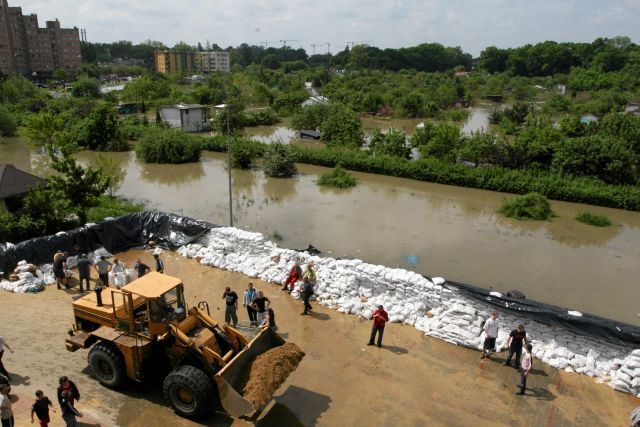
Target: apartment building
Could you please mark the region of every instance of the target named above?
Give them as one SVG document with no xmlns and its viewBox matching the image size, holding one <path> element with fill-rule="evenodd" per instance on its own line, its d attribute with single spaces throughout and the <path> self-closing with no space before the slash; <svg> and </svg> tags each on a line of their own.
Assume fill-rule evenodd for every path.
<svg viewBox="0 0 640 427">
<path fill-rule="evenodd" d="M 21 7 L 9 7 L 7 0 L 1 0 L 0 7 L 0 71 L 4 74 L 18 74 L 48 77 L 57 69 L 63 69 L 70 73 L 75 72 L 81 62 L 79 31 L 77 27 L 71 28 L 61 28 L 59 20 L 47 21 L 44 28 L 39 28 L 37 14 L 23 15 Z"/>
<path fill-rule="evenodd" d="M 213 72 L 215 71 L 230 72 L 230 54 L 227 52 L 187 52 L 171 50 L 159 50 L 155 52 L 155 56 L 156 72 L 165 74 L 172 73 L 189 73 L 197 71 L 206 72 Z"/>
<path fill-rule="evenodd" d="M 213 72 L 217 71 L 224 72 L 230 72 L 230 52 L 196 52 L 196 66 L 200 72 Z"/>
</svg>

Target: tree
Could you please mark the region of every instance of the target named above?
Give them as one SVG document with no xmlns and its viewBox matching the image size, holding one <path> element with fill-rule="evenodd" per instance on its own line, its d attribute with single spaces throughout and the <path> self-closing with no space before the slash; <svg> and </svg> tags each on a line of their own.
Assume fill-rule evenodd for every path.
<svg viewBox="0 0 640 427">
<path fill-rule="evenodd" d="M 340 104 L 332 104 L 326 117 L 321 125 L 322 138 L 329 147 L 362 147 L 364 134 L 362 127 L 362 123 L 357 113 L 345 106 Z"/>
<path fill-rule="evenodd" d="M 482 131 L 476 131 L 463 140 L 457 154 L 460 159 L 471 162 L 476 166 L 483 164 L 494 164 L 500 156 L 501 144 L 494 134 Z"/>
<path fill-rule="evenodd" d="M 82 226 L 86 223 L 88 209 L 99 204 L 100 197 L 108 187 L 108 182 L 99 170 L 91 167 L 85 168 L 77 164 L 74 158 L 69 153 L 64 150 L 62 156 L 57 156 L 54 152 L 52 148 L 49 148 L 49 155 L 51 159 L 51 166 L 58 174 L 48 178 L 49 184 L 54 191 L 58 191 L 69 203 L 70 209 L 76 213 Z"/>
<path fill-rule="evenodd" d="M 280 61 L 276 55 L 274 54 L 268 54 L 262 59 L 261 64 L 267 68 L 274 70 L 280 68 Z"/>
<path fill-rule="evenodd" d="M 293 158 L 292 150 L 290 146 L 280 143 L 273 143 L 268 146 L 263 157 L 263 166 L 265 175 L 269 177 L 282 178 L 290 177 L 296 174 L 297 170 Z"/>
<path fill-rule="evenodd" d="M 441 123 L 436 126 L 433 136 L 429 142 L 420 146 L 420 152 L 423 157 L 434 157 L 451 162 L 455 162 L 456 158 L 456 153 L 460 145 L 461 137 L 460 128 L 454 124 L 446 123 Z"/>
<path fill-rule="evenodd" d="M 95 47 L 92 43 L 81 41 L 80 44 L 82 63 L 95 63 L 97 60 L 97 52 Z"/>
<path fill-rule="evenodd" d="M 25 133 L 32 142 L 40 146 L 53 145 L 55 142 L 57 137 L 64 128 L 64 123 L 61 116 L 50 112 L 41 112 L 37 114 L 28 116 L 26 124 Z"/>
<path fill-rule="evenodd" d="M 96 156 L 97 167 L 107 182 L 107 189 L 109 196 L 113 197 L 115 192 L 120 188 L 126 175 L 126 172 L 118 160 L 112 156 L 110 156 L 100 153 Z"/>
<path fill-rule="evenodd" d="M 23 200 L 24 210 L 29 216 L 42 220 L 44 227 L 39 233 L 44 235 L 52 233 L 58 230 L 66 222 L 66 218 L 71 211 L 70 204 L 65 195 L 57 188 L 49 186 L 47 187 L 38 187 L 29 191 L 25 196 Z"/>
<path fill-rule="evenodd" d="M 507 60 L 509 56 L 507 51 L 503 49 L 500 49 L 494 46 L 490 46 L 483 50 L 480 55 L 479 62 L 480 67 L 490 73 L 494 73 L 505 72 L 507 64 Z"/>
<path fill-rule="evenodd" d="M 83 96 L 88 97 L 92 97 L 96 98 L 101 96 L 100 88 L 100 83 L 98 79 L 94 78 L 87 77 L 86 75 L 82 75 L 74 82 L 72 92 L 73 96 L 79 97 Z"/>
<path fill-rule="evenodd" d="M 66 71 L 61 68 L 57 68 L 59 69 L 54 70 L 52 74 L 52 78 L 57 81 L 66 81 L 68 76 Z"/>
<path fill-rule="evenodd" d="M 405 134 L 398 129 L 391 127 L 385 135 L 379 129 L 375 129 L 371 139 L 371 151 L 377 155 L 385 155 L 410 159 L 411 157 L 411 148 L 406 143 Z"/>
<path fill-rule="evenodd" d="M 4 106 L 0 105 L 0 136 L 14 136 L 17 129 L 17 124 L 12 113 L 10 113 L 8 109 Z"/>
<path fill-rule="evenodd" d="M 79 144 L 92 150 L 105 151 L 123 151 L 129 148 L 121 136 L 119 131 L 120 123 L 119 117 L 116 111 L 108 104 L 102 103 L 97 106 L 82 123 L 78 132 L 78 140 Z"/>
</svg>

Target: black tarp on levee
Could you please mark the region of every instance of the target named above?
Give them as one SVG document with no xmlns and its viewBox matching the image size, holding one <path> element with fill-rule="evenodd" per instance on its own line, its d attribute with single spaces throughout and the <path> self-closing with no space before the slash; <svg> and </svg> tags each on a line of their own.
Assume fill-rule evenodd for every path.
<svg viewBox="0 0 640 427">
<path fill-rule="evenodd" d="M 0 243 L 0 271 L 10 271 L 14 269 L 18 261 L 23 260 L 36 264 L 51 263 L 53 255 L 59 249 L 70 253 L 87 252 L 103 247 L 112 253 L 122 252 L 132 248 L 144 246 L 153 239 L 158 245 L 173 249 L 196 240 L 211 229 L 218 226 L 203 221 L 166 213 L 152 212 L 140 212 L 85 226 L 56 235 L 46 236 L 25 241 L 9 248 L 3 247 Z M 640 327 L 591 315 L 585 313 L 580 317 L 569 315 L 567 309 L 530 300 L 513 300 L 509 298 L 492 296 L 489 290 L 447 280 L 445 286 L 462 294 L 469 298 L 486 303 L 514 315 L 571 331 L 579 335 L 590 336 L 614 344 L 640 349 Z"/>
</svg>

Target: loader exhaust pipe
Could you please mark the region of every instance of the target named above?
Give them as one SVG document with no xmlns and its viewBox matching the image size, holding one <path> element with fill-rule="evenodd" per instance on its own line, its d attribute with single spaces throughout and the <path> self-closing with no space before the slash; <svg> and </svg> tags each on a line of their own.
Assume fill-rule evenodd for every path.
<svg viewBox="0 0 640 427">
<path fill-rule="evenodd" d="M 103 307 L 102 296 L 101 294 L 104 287 L 102 286 L 98 286 L 94 288 L 95 294 L 96 292 L 97 306 L 99 307 Z"/>
</svg>

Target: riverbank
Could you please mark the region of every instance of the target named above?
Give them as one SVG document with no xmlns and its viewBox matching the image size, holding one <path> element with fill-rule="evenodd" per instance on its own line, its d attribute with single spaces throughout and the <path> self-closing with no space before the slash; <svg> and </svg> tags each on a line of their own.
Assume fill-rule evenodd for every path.
<svg viewBox="0 0 640 427">
<path fill-rule="evenodd" d="M 563 373 L 535 361 L 534 370 L 528 382 L 531 388 L 529 396 L 515 396 L 518 375 L 514 370 L 500 365 L 505 353 L 497 355 L 493 361 L 481 361 L 477 352 L 423 336 L 412 328 L 392 323 L 385 332 L 384 347 L 380 349 L 365 346 L 370 330 L 370 322 L 315 305 L 316 317 L 300 316 L 301 302 L 293 300 L 271 284 L 239 274 L 205 266 L 170 252 L 163 252 L 167 272 L 184 280 L 187 303 L 191 306 L 202 300 L 208 300 L 215 317 L 220 319 L 223 302 L 221 298 L 224 287 L 229 286 L 240 294 L 250 280 L 271 299 L 276 312 L 280 332 L 285 338 L 301 346 L 307 354 L 300 367 L 280 389 L 258 424 L 265 426 L 294 425 L 408 425 L 425 426 L 452 425 L 507 426 L 626 425 L 630 411 L 637 405 L 637 399 L 594 383 L 591 378 Z M 164 404 L 161 392 L 155 387 L 134 386 L 126 391 L 113 391 L 100 386 L 87 370 L 86 351 L 68 353 L 63 345 L 66 332 L 72 322 L 71 300 L 77 295 L 76 290 L 62 291 L 50 287 L 40 294 L 18 294 L 4 293 L 0 299 L 0 324 L 13 324 L 11 331 L 2 333 L 16 351 L 3 359 L 8 369 L 16 374 L 15 392 L 28 396 L 40 387 L 50 396 L 54 394 L 58 375 L 68 375 L 77 383 L 83 396 L 78 407 L 105 426 L 145 426 L 248 425 L 222 416 L 198 425 L 179 418 Z M 131 266 L 138 256 L 151 263 L 150 252 L 130 251 L 116 255 Z M 16 413 L 17 424 L 25 423 L 28 414 Z M 246 320 L 246 315 L 240 310 L 240 320 Z M 46 334 L 40 327 L 47 321 Z"/>
</svg>

